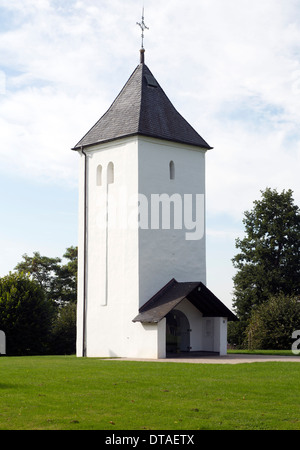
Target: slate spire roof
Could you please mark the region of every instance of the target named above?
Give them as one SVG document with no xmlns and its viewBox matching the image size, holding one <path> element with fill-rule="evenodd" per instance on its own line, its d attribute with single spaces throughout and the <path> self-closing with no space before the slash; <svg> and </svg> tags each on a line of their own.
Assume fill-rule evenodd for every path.
<svg viewBox="0 0 300 450">
<path fill-rule="evenodd" d="M 179 113 L 174 107 L 147 66 L 144 63 L 144 58 L 142 54 L 141 61 L 117 97 L 108 110 L 76 145 L 72 150 L 78 150 L 82 147 L 86 147 L 134 135 L 141 135 L 196 146 L 205 149 L 212 149 L 209 145 Z"/>
</svg>

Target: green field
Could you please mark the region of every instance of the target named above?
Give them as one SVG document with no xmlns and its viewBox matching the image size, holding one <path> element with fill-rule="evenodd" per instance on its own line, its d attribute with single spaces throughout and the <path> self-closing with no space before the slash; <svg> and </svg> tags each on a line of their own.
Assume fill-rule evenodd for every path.
<svg viewBox="0 0 300 450">
<path fill-rule="evenodd" d="M 199 430 L 300 430 L 300 363 L 276 362 L 227 365 L 115 361 L 109 361 L 98 359 L 78 359 L 73 356 L 47 356 L 43 357 L 0 357 L 0 371 L 1 375 L 0 388 L 0 430 Z"/>
</svg>

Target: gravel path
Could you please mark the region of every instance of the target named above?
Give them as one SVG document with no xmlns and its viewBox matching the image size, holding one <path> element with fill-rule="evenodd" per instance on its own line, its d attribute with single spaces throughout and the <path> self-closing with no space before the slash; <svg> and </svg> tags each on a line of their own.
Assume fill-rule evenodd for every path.
<svg viewBox="0 0 300 450">
<path fill-rule="evenodd" d="M 160 362 L 169 362 L 183 363 L 206 364 L 237 364 L 244 363 L 267 362 L 272 362 L 276 361 L 283 362 L 300 362 L 300 356 L 288 356 L 258 355 L 234 354 L 229 354 L 225 356 L 199 356 L 201 357 L 194 356 L 186 357 L 178 358 L 180 357 L 172 358 L 160 359 L 126 358 L 117 358 L 109 359 L 107 360 L 124 361 L 137 361 Z"/>
</svg>

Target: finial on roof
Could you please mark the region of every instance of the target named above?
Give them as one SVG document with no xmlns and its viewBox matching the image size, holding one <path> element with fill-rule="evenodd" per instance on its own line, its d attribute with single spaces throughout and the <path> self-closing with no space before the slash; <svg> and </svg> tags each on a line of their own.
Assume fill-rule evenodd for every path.
<svg viewBox="0 0 300 450">
<path fill-rule="evenodd" d="M 145 49 L 143 48 L 141 49 L 140 50 L 140 64 L 144 64 L 145 60 Z"/>
<path fill-rule="evenodd" d="M 148 31 L 150 29 L 145 25 L 144 18 L 144 8 L 143 6 L 142 15 L 142 21 L 140 22 L 135 23 L 141 28 L 142 32 L 141 38 L 142 38 L 141 44 L 141 48 L 140 53 L 141 57 L 140 59 L 142 65 L 144 62 L 144 52 L 145 54 L 144 45 L 144 32 L 147 28 Z"/>
</svg>

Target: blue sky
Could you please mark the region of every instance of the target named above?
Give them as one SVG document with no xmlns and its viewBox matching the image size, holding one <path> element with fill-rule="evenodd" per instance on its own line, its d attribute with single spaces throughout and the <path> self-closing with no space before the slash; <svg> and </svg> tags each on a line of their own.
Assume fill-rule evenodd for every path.
<svg viewBox="0 0 300 450">
<path fill-rule="evenodd" d="M 78 156 L 70 150 L 108 108 L 139 62 L 140 30 L 135 23 L 140 20 L 143 3 L 145 7 L 145 21 L 150 29 L 145 32 L 146 63 L 178 110 L 214 149 L 207 154 L 207 285 L 218 297 L 231 307 L 233 270 L 231 259 L 236 252 L 234 241 L 243 234 L 243 214 L 266 187 L 293 190 L 296 203 L 300 205 L 299 165 L 300 161 L 300 0 L 168 0 L 161 2 L 154 0 L 20 0 L 0 0 L 0 176 L 1 200 L 0 241 L 1 246 L 0 276 L 7 274 L 21 259 L 24 253 L 31 254 L 36 251 L 48 256 L 62 256 L 68 246 L 77 244 L 77 194 Z"/>
</svg>

